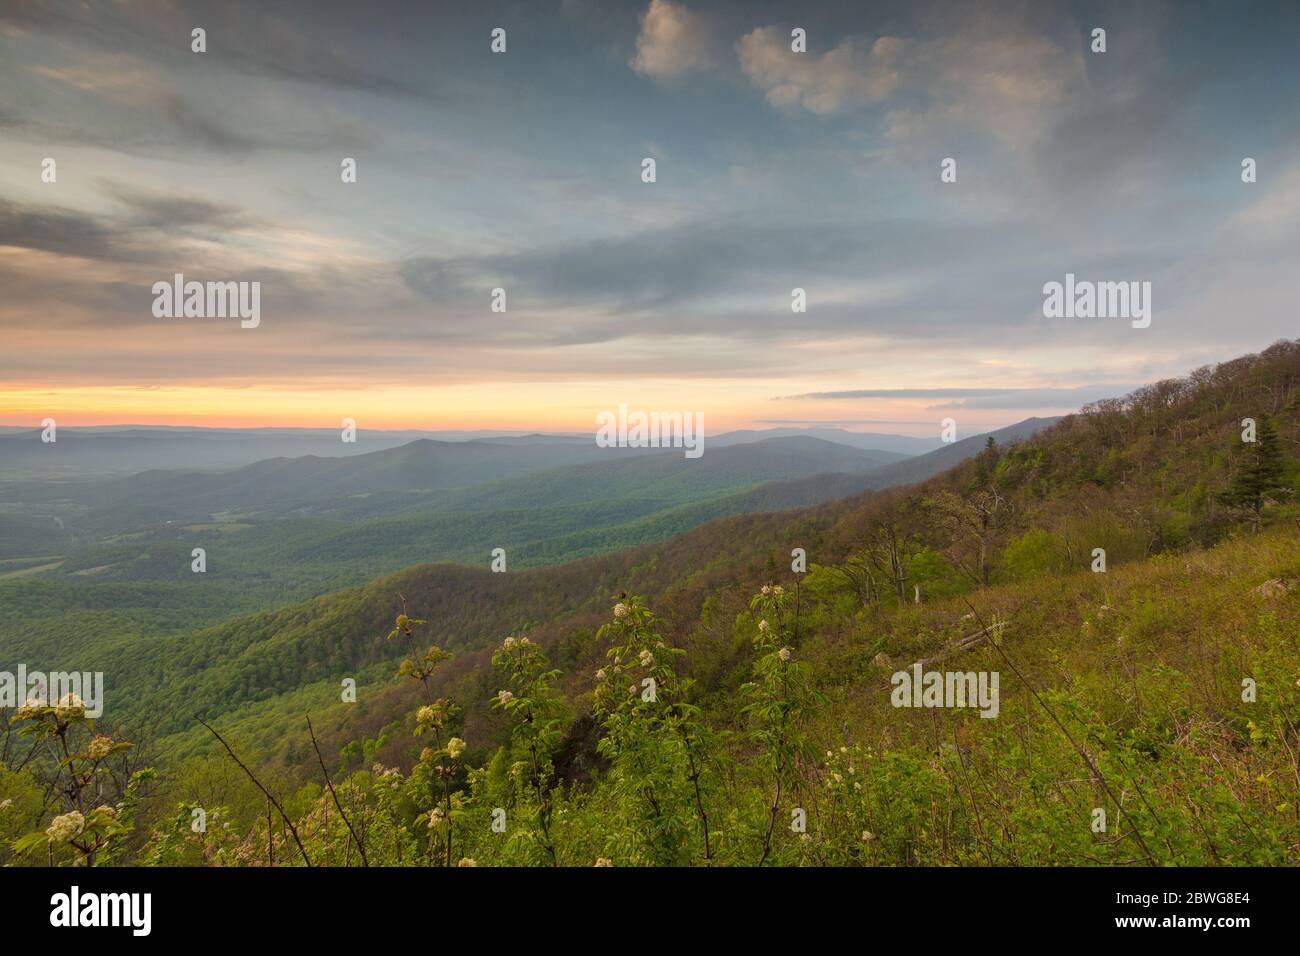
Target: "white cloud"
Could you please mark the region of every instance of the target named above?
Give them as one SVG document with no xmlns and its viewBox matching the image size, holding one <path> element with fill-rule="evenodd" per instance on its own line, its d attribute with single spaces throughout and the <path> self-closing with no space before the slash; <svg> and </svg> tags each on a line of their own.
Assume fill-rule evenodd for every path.
<svg viewBox="0 0 1300 956">
<path fill-rule="evenodd" d="M 906 103 L 886 113 L 885 135 L 894 141 L 918 138 L 936 124 L 967 121 L 1016 146 L 1044 127 L 1043 111 L 1062 102 L 1072 90 L 1082 88 L 1084 73 L 1079 55 L 1070 53 L 1046 38 L 1005 35 L 919 39 L 885 36 L 874 39 L 850 36 L 822 55 L 792 53 L 787 35 L 775 26 L 756 29 L 736 43 L 741 69 L 774 107 L 802 108 L 823 116 L 906 97 Z"/>
<path fill-rule="evenodd" d="M 776 107 L 801 107 L 822 115 L 838 112 L 850 107 L 878 101 L 892 94 L 897 87 L 899 77 L 894 65 L 904 53 L 909 41 L 884 36 L 872 43 L 863 38 L 848 38 L 820 57 L 791 52 L 789 36 L 776 27 L 764 27 L 752 31 L 736 43 L 742 69 L 755 85 L 765 90 L 768 101 Z"/>
<path fill-rule="evenodd" d="M 666 0 L 652 0 L 641 20 L 641 29 L 636 41 L 636 53 L 629 64 L 636 72 L 656 78 L 671 78 L 709 66 L 709 29 L 703 18 L 683 5 Z"/>
</svg>

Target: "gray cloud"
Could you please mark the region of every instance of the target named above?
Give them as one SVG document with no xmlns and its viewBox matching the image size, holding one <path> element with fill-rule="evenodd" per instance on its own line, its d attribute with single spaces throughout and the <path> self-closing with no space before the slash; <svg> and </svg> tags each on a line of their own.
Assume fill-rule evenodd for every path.
<svg viewBox="0 0 1300 956">
<path fill-rule="evenodd" d="M 372 69 L 328 39 L 314 34 L 312 18 L 280 16 L 260 5 L 194 3 L 183 0 L 143 0 L 129 5 L 101 0 L 10 0 L 0 8 L 0 24 L 9 24 L 20 29 L 71 35 L 91 46 L 117 52 L 127 47 L 149 51 L 153 60 L 163 57 L 190 56 L 190 32 L 201 25 L 208 33 L 208 55 L 225 67 L 267 76 L 375 94 L 428 98 L 431 91 Z"/>
<path fill-rule="evenodd" d="M 195 196 L 165 194 L 147 191 L 120 182 L 103 182 L 104 190 L 129 210 L 131 225 L 153 228 L 173 228 L 189 226 L 206 226 L 226 228 L 252 225 L 256 221 L 246 211 L 232 204 L 215 202 Z"/>
<path fill-rule="evenodd" d="M 1086 386 L 1009 388 L 989 387 L 968 387 L 889 389 L 857 389 L 811 393 L 786 397 L 794 399 L 834 400 L 879 399 L 944 399 L 948 400 L 927 407 L 932 410 L 953 409 L 957 408 L 995 410 L 1045 408 L 1077 408 L 1100 399 L 1128 393 L 1137 386 L 1131 384 L 1091 384 Z"/>
<path fill-rule="evenodd" d="M 43 251 L 59 255 L 124 262 L 148 261 L 149 252 L 99 218 L 69 210 L 20 203 L 0 198 L 0 245 Z"/>
</svg>

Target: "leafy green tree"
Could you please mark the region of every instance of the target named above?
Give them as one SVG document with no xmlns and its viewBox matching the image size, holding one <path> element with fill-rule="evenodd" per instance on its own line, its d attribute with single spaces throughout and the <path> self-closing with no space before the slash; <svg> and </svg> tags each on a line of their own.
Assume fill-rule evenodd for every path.
<svg viewBox="0 0 1300 956">
<path fill-rule="evenodd" d="M 550 781 L 554 773 L 553 755 L 561 737 L 560 726 L 564 703 L 554 687 L 560 671 L 549 669 L 546 654 L 527 637 L 508 637 L 492 659 L 493 665 L 507 676 L 511 689 L 501 689 L 493 700 L 493 705 L 509 714 L 513 722 L 511 736 L 517 758 L 510 770 L 509 778 L 520 783 L 515 794 L 516 803 L 536 828 L 523 831 L 540 845 L 550 865 L 559 865 L 551 826 L 554 809 Z"/>
<path fill-rule="evenodd" d="M 794 649 L 784 643 L 787 630 L 784 609 L 788 596 L 780 585 L 765 585 L 751 601 L 751 609 L 761 615 L 753 642 L 755 656 L 752 681 L 742 685 L 741 691 L 749 695 L 749 702 L 742 710 L 753 722 L 752 738 L 762 751 L 758 762 L 771 777 L 772 796 L 767 810 L 758 865 L 762 865 L 772 856 L 776 822 L 781 810 L 783 796 L 789 796 L 796 784 L 798 759 L 805 747 L 805 723 L 813 706 L 822 700 L 811 686 L 811 670 L 808 663 L 794 660 Z"/>
<path fill-rule="evenodd" d="M 597 673 L 595 711 L 606 732 L 596 749 L 612 763 L 608 780 L 632 831 L 624 849 L 642 862 L 658 865 L 687 865 L 691 860 L 690 838 L 698 806 L 692 781 L 695 753 L 691 737 L 678 727 L 684 715 L 678 706 L 684 689 L 673 668 L 673 660 L 685 652 L 668 646 L 660 634 L 658 621 L 637 596 L 631 596 L 615 605 L 612 621 L 602 627 L 597 636 L 611 639 L 607 665 Z"/>
</svg>

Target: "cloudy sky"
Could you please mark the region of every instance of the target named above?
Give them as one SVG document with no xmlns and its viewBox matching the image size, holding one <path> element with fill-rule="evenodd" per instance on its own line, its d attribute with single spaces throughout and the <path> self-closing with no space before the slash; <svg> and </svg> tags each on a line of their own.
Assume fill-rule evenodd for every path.
<svg viewBox="0 0 1300 956">
<path fill-rule="evenodd" d="M 704 411 L 708 431 L 804 422 L 930 435 L 944 416 L 973 429 L 1061 411 L 1297 335 L 1300 235 L 1300 21 L 1297 4 L 735 2 L 355 2 L 0 1 L 0 424 L 141 422 L 334 426 L 344 416 L 370 427 L 586 429 L 604 408 Z M 188 279 L 261 282 L 261 326 L 242 330 L 237 320 L 155 318 L 151 285 L 180 272 Z M 1124 319 L 1044 319 L 1043 285 L 1069 274 L 1098 281 L 1151 281 L 1154 318 L 1145 330 Z M 791 288 L 807 289 L 807 313 L 791 313 Z M 207 53 L 191 53 L 192 28 L 207 30 Z M 807 30 L 807 53 L 790 51 L 792 28 Z M 508 312 L 490 311 L 492 288 L 506 289 Z M 957 182 L 939 181 L 944 157 L 957 160 Z M 642 158 L 656 159 L 657 183 L 641 182 Z M 1256 159 L 1258 182 L 1242 183 L 1242 158 Z M 357 159 L 357 183 L 342 183 L 343 158 Z M 506 29 L 507 53 L 491 52 L 490 32 Z M 1090 51 L 1093 27 L 1106 29 L 1106 53 Z M 57 181 L 42 182 L 43 159 L 56 160 Z"/>
</svg>

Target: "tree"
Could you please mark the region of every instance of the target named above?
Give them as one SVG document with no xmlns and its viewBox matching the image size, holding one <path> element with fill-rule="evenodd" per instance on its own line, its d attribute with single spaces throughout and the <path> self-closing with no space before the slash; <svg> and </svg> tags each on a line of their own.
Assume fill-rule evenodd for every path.
<svg viewBox="0 0 1300 956">
<path fill-rule="evenodd" d="M 906 602 L 906 585 L 912 559 L 917 549 L 916 543 L 904 535 L 891 517 L 876 522 L 866 554 L 877 571 L 891 583 L 895 594 L 900 604 Z"/>
<path fill-rule="evenodd" d="M 922 502 L 933 523 L 953 539 L 954 548 L 949 550 L 948 557 L 981 587 L 988 588 L 990 581 L 990 557 L 993 541 L 1002 523 L 1002 514 L 1010 506 L 996 488 L 990 487 L 963 498 L 949 491 L 942 491 Z M 962 539 L 972 539 L 977 549 L 975 557 L 976 567 L 971 569 L 961 559 L 955 548 Z"/>
<path fill-rule="evenodd" d="M 1256 440 L 1245 464 L 1234 476 L 1228 488 L 1217 497 L 1224 505 L 1251 513 L 1254 530 L 1258 530 L 1264 505 L 1273 498 L 1289 493 L 1290 489 L 1285 481 L 1286 465 L 1275 428 L 1269 419 L 1262 419 L 1259 425 Z"/>
<path fill-rule="evenodd" d="M 981 489 L 990 485 L 995 467 L 1000 456 L 995 436 L 989 435 L 982 450 L 975 456 L 976 472 L 973 488 Z"/>
</svg>

